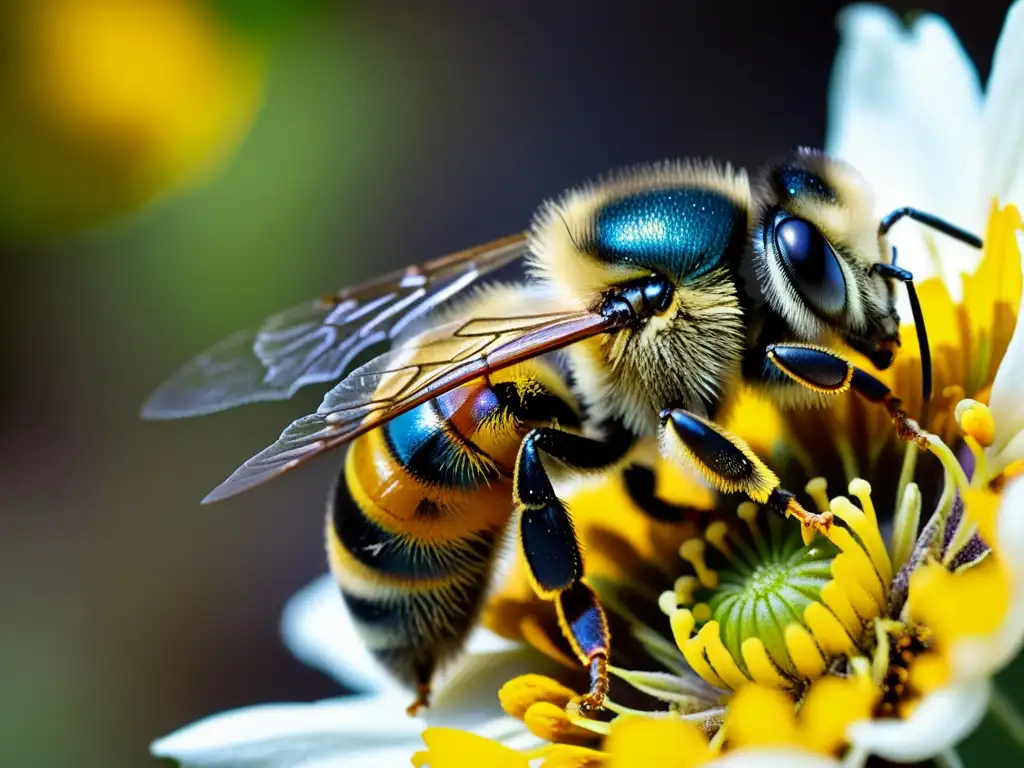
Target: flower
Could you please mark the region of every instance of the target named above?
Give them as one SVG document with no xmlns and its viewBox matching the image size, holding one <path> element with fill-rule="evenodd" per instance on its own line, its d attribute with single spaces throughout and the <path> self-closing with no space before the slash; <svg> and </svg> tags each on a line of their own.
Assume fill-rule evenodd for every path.
<svg viewBox="0 0 1024 768">
<path fill-rule="evenodd" d="M 848 482 L 849 497 L 828 495 L 829 482 L 819 474 L 806 483 L 807 495 L 838 520 L 826 536 L 805 545 L 798 523 L 770 515 L 746 501 L 733 511 L 721 507 L 676 529 L 683 533 L 673 574 L 654 556 L 636 559 L 643 515 L 617 478 L 569 497 L 586 552 L 602 552 L 600 571 L 587 577 L 608 607 L 613 628 L 612 688 L 604 715 L 585 719 L 570 706 L 578 688 L 536 673 L 511 679 L 498 691 L 502 707 L 546 743 L 528 751 L 499 748 L 477 734 L 428 729 L 415 764 L 441 768 L 489 763 L 513 766 L 540 759 L 542 765 L 714 765 L 720 756 L 778 747 L 824 758 L 845 754 L 849 765 L 861 765 L 870 753 L 900 763 L 945 755 L 978 724 L 988 705 L 992 676 L 1016 655 L 1024 638 L 1024 488 L 1020 418 L 1008 388 L 1018 387 L 1012 373 L 1024 358 L 1024 325 L 985 323 L 985 318 L 1006 309 L 1015 322 L 1020 303 L 1022 228 L 1013 207 L 993 210 L 985 252 L 973 281 L 996 272 L 1006 286 L 1017 286 L 1013 302 L 1003 292 L 966 290 L 956 315 L 970 320 L 963 328 L 987 327 L 984 346 L 1000 350 L 990 375 L 986 357 L 975 355 L 956 381 L 944 367 L 940 385 L 963 392 L 968 378 L 993 405 L 965 397 L 951 410 L 960 458 L 937 435 L 929 437 L 930 453 L 908 471 L 877 460 L 893 439 L 888 421 L 857 443 L 833 441 L 860 425 L 858 412 L 841 404 L 818 414 L 818 427 L 790 423 L 775 445 L 786 479 L 814 469 L 860 472 L 880 481 L 878 490 L 859 476 Z M 517 603 L 515 582 L 492 601 L 487 616 L 496 630 L 515 633 L 567 667 L 576 665 L 547 608 L 530 597 Z M 764 429 L 757 403 L 736 410 L 730 429 L 745 435 L 749 424 Z M 941 296 L 945 287 L 935 277 L 924 296 Z M 677 496 L 688 481 L 670 478 Z M 607 553 L 620 553 L 617 576 Z M 614 531 L 605 524 L 610 513 L 619 523 Z M 892 522 L 892 537 L 882 534 L 886 519 Z M 670 588 L 651 594 L 658 581 Z"/>
<path fill-rule="evenodd" d="M 587 579 L 610 613 L 612 689 L 602 713 L 586 718 L 572 704 L 587 682 L 562 633 L 551 603 L 536 599 L 520 562 L 484 610 L 484 623 L 499 635 L 539 651 L 522 673 L 489 690 L 476 686 L 477 725 L 459 725 L 453 713 L 422 731 L 423 744 L 412 763 L 433 768 L 559 766 L 615 768 L 762 765 L 861 765 L 872 755 L 899 762 L 953 756 L 952 748 L 983 716 L 992 691 L 991 676 L 1018 653 L 1024 631 L 1024 409 L 1017 401 L 1024 357 L 1024 326 L 1017 323 L 1021 298 L 1021 219 L 1017 207 L 978 193 L 989 213 L 981 258 L 955 288 L 945 280 L 956 249 L 936 236 L 921 240 L 939 268 L 930 280 L 919 263 L 919 293 L 932 340 L 936 394 L 931 404 L 920 399 L 920 355 L 911 326 L 903 327 L 904 348 L 884 379 L 930 434 L 925 455 L 899 441 L 885 412 L 852 396 L 837 398 L 828 408 L 782 414 L 752 394 L 741 399 L 724 427 L 745 438 L 791 489 L 799 489 L 838 520 L 826 536 L 804 543 L 797 522 L 773 517 L 749 503 L 715 497 L 661 460 L 656 471 L 612 476 L 574 488 L 567 498 L 587 560 Z M 1021 29 L 1022 3 L 1012 8 L 998 50 L 986 110 L 1001 110 L 1010 138 L 992 133 L 995 147 L 1023 146 L 1005 78 L 1015 79 L 1008 50 Z M 867 7 L 845 12 L 843 23 L 847 42 L 837 68 L 867 61 L 856 50 L 886 13 Z M 682 512 L 682 525 L 650 519 L 666 509 L 640 509 L 632 491 L 654 482 L 659 505 Z M 926 42 L 944 26 L 932 16 L 917 21 Z M 303 759 L 327 765 L 338 749 L 303 752 Z M 871 92 L 851 74 L 846 80 L 851 100 Z M 310 741 L 297 729 L 281 746 L 300 749 Z M 497 698 L 506 717 L 480 719 Z M 489 670 L 484 656 L 474 672 Z"/>
<path fill-rule="evenodd" d="M 436 688 L 435 705 L 423 715 L 411 718 L 403 714 L 411 695 L 389 678 L 363 646 L 331 577 L 325 575 L 295 595 L 285 608 L 281 624 L 285 642 L 300 660 L 331 675 L 342 685 L 356 691 L 356 695 L 310 703 L 279 703 L 258 705 L 220 713 L 187 726 L 154 742 L 151 749 L 154 756 L 172 758 L 185 768 L 240 768 L 257 764 L 264 768 L 288 768 L 314 765 L 377 768 L 408 766 L 410 755 L 419 748 L 421 731 L 428 725 L 470 729 L 497 741 L 517 748 L 531 748 L 539 742 L 519 722 L 500 711 L 494 692 L 510 676 L 530 670 L 553 671 L 541 656 L 480 629 L 471 634 L 466 653 Z"/>
<path fill-rule="evenodd" d="M 848 7 L 838 16 L 841 36 L 829 92 L 829 124 L 825 150 L 857 167 L 873 185 L 880 214 L 905 206 L 915 206 L 972 231 L 981 233 L 992 199 L 1024 205 L 1024 115 L 1019 96 L 1024 89 L 1024 62 L 1019 54 L 1024 41 L 1024 6 L 1017 1 L 1010 9 L 993 58 L 991 72 L 984 90 L 976 70 L 947 22 L 934 14 L 921 14 L 910 24 L 882 6 L 865 4 Z M 898 247 L 900 263 L 920 279 L 940 273 L 959 299 L 959 273 L 974 271 L 978 260 L 977 252 L 931 230 L 906 224 L 894 228 L 890 240 Z M 900 316 L 910 318 L 909 305 L 903 304 Z"/>
<path fill-rule="evenodd" d="M 1001 118 L 1006 136 L 989 131 L 990 177 L 1000 182 L 974 193 L 989 213 L 982 257 L 963 262 L 953 241 L 908 227 L 910 246 L 894 231 L 902 262 L 915 270 L 934 355 L 935 398 L 927 404 L 921 401 L 920 354 L 912 327 L 903 328 L 904 349 L 883 378 L 933 436 L 926 456 L 898 441 L 885 412 L 852 396 L 837 400 L 829 409 L 788 414 L 773 439 L 750 398 L 735 410 L 729 430 L 744 436 L 755 425 L 763 457 L 771 460 L 788 488 L 806 484 L 807 494 L 841 521 L 827 536 L 806 546 L 784 521 L 763 519 L 754 504 L 740 504 L 737 517 L 713 516 L 685 535 L 679 551 L 682 562 L 657 600 L 670 625 L 661 629 L 649 617 L 651 571 L 665 570 L 660 558 L 608 579 L 606 563 L 589 579 L 621 626 L 613 633 L 613 686 L 605 718 L 588 721 L 562 708 L 574 695 L 549 682 L 512 680 L 501 691 L 530 729 L 550 743 L 530 753 L 549 766 L 638 764 L 651 743 L 660 745 L 654 765 L 697 764 L 720 752 L 775 744 L 861 763 L 871 754 L 901 762 L 946 755 L 983 717 L 990 699 L 992 675 L 1017 655 L 1024 637 L 1024 480 L 1016 479 L 1024 467 L 1024 409 L 1019 405 L 1024 349 L 1024 327 L 1016 330 L 1021 295 L 1021 220 L 1018 208 L 993 202 L 992 190 L 1020 200 L 1017 169 L 1022 108 L 1006 86 L 1024 71 L 1009 53 L 1024 42 L 1024 3 L 1012 7 L 997 50 L 985 111 Z M 925 70 L 957 44 L 942 21 L 926 15 L 903 34 L 893 15 L 872 6 L 847 10 L 841 19 L 846 42 L 837 62 L 832 151 L 871 171 L 872 165 L 855 155 L 883 145 L 894 134 L 908 145 L 919 140 L 922 126 L 908 122 L 871 133 L 888 112 L 864 77 L 885 78 L 885 97 L 914 105 L 916 116 L 940 100 L 890 94 L 903 75 L 928 94 L 957 80 L 947 72 L 922 85 Z M 569 498 L 588 555 L 625 550 L 629 564 L 639 548 L 621 542 L 635 533 L 633 503 L 613 480 L 606 488 Z M 523 637 L 550 656 L 572 662 L 556 629 L 529 595 L 513 596 L 515 585 L 494 601 L 487 616 L 495 630 Z M 630 743 L 613 735 L 635 720 L 670 722 L 677 748 L 664 748 L 670 737 Z M 905 197 L 880 174 L 883 205 L 916 204 L 970 226 L 926 197 Z M 928 128 L 953 147 L 932 141 L 943 162 L 962 149 L 963 138 L 948 138 L 940 116 L 929 115 Z M 617 510 L 619 541 L 589 520 L 607 515 L 595 498 Z M 434 734 L 428 729 L 419 763 L 435 765 Z M 847 486 L 856 504 L 827 490 Z M 443 766 L 466 765 L 449 749 Z M 900 51 L 904 34 L 914 43 Z"/>
</svg>

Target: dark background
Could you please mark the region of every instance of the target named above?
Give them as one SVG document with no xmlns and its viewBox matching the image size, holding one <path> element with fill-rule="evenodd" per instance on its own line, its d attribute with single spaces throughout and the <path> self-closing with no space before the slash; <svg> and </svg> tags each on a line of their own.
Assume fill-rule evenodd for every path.
<svg viewBox="0 0 1024 768">
<path fill-rule="evenodd" d="M 333 682 L 293 661 L 277 637 L 280 608 L 292 593 L 325 570 L 321 533 L 325 493 L 337 456 L 228 503 L 200 508 L 199 499 L 296 416 L 316 407 L 318 392 L 304 392 L 291 403 L 256 406 L 191 422 L 142 423 L 135 411 L 150 390 L 182 361 L 239 327 L 255 325 L 264 315 L 335 287 L 522 228 L 541 199 L 617 165 L 702 154 L 752 166 L 797 145 L 824 142 L 827 83 L 837 41 L 834 2 L 599 3 L 578 1 L 555 3 L 383 3 L 371 9 L 315 2 L 264 41 L 268 61 L 263 105 L 242 145 L 206 183 L 173 193 L 139 211 L 88 229 L 0 239 L 0 343 L 4 365 L 0 391 L 0 766 L 141 766 L 150 740 L 206 714 L 256 702 L 315 699 L 338 693 Z M 933 2 L 923 6 L 947 16 L 985 77 L 1006 3 Z M 899 2 L 901 13 L 921 6 Z"/>
</svg>

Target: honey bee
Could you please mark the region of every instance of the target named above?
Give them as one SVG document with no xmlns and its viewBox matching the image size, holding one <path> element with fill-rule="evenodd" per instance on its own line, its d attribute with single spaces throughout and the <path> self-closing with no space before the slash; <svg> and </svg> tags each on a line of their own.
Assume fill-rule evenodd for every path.
<svg viewBox="0 0 1024 768">
<path fill-rule="evenodd" d="M 620 472 L 638 446 L 652 446 L 723 493 L 738 493 L 783 515 L 799 518 L 808 536 L 832 524 L 830 513 L 809 513 L 743 441 L 715 424 L 743 387 L 758 389 L 782 407 L 800 408 L 850 390 L 887 410 L 900 437 L 923 446 L 926 438 L 885 384 L 825 345 L 848 345 L 881 369 L 890 366 L 900 343 L 896 283 L 906 284 L 920 341 L 925 399 L 931 387 L 927 337 L 910 272 L 898 266 L 886 232 L 904 216 L 980 248 L 979 238 L 926 213 L 904 207 L 881 219 L 874 215 L 872 191 L 853 167 L 804 148 L 753 175 L 708 161 L 684 161 L 630 168 L 569 192 L 538 209 L 530 230 L 396 273 L 274 315 L 257 332 L 235 335 L 190 362 L 155 392 L 142 411 L 148 419 L 195 416 L 259 400 L 284 399 L 308 384 L 336 382 L 317 411 L 298 420 L 206 497 L 207 502 L 234 496 L 345 444 L 351 444 L 326 515 L 329 561 L 350 610 L 369 648 L 400 679 L 418 692 L 410 711 L 427 704 L 435 670 L 459 650 L 477 615 L 502 538 L 513 527 L 535 592 L 554 603 L 565 638 L 590 675 L 591 686 L 576 704 L 589 713 L 601 707 L 607 694 L 610 639 L 605 613 L 590 586 L 569 511 L 553 490 L 552 471 Z M 525 282 L 479 287 L 480 282 L 515 262 L 526 268 Z M 377 343 L 390 342 L 389 350 L 347 373 L 356 356 Z M 556 350 L 569 375 L 552 361 Z"/>
</svg>

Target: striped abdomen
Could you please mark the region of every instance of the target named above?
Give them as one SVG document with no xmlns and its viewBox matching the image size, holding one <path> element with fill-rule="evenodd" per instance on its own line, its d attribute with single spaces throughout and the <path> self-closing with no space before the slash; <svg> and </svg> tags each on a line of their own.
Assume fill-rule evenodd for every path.
<svg viewBox="0 0 1024 768">
<path fill-rule="evenodd" d="M 353 442 L 346 458 L 344 477 L 332 494 L 327 529 L 330 562 L 352 616 L 370 650 L 404 683 L 426 690 L 437 665 L 459 649 L 479 610 L 496 551 L 512 512 L 511 477 L 520 443 L 530 428 L 555 421 L 570 427 L 580 421 L 564 383 L 547 366 L 535 361 L 476 380 L 412 410 Z"/>
</svg>

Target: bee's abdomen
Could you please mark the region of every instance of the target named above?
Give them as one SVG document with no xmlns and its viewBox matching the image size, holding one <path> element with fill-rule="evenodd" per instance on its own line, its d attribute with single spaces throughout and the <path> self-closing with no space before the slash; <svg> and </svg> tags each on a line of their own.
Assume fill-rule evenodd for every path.
<svg viewBox="0 0 1024 768">
<path fill-rule="evenodd" d="M 332 568 L 353 619 L 368 648 L 402 681 L 412 686 L 427 685 L 437 664 L 458 649 L 475 619 L 489 575 L 494 552 L 511 512 L 510 480 L 487 455 L 471 441 L 474 426 L 501 407 L 490 388 L 482 385 L 463 389 L 450 399 L 428 402 L 354 441 L 347 454 L 344 479 L 334 492 L 328 515 L 328 547 Z M 522 436 L 511 427 L 502 439 L 515 446 Z"/>
</svg>

